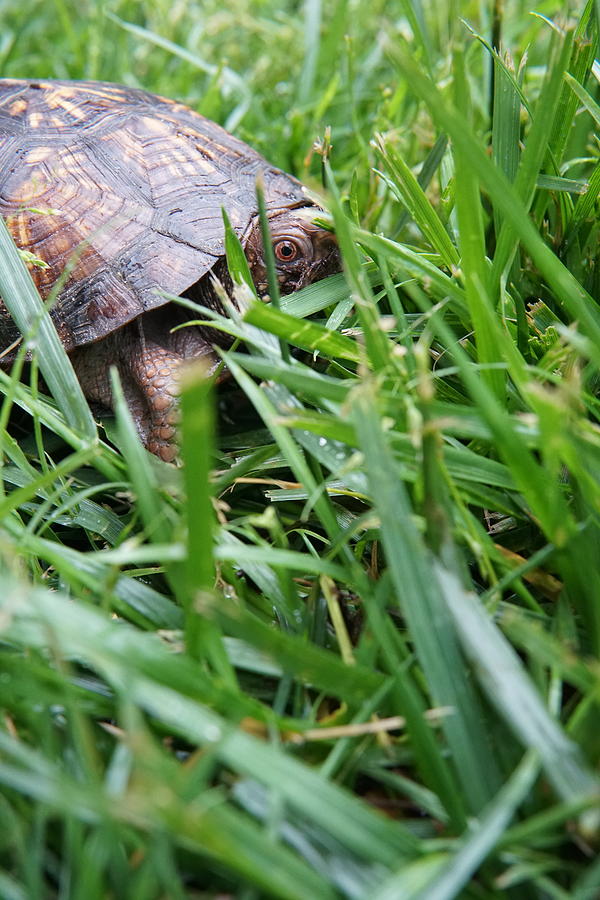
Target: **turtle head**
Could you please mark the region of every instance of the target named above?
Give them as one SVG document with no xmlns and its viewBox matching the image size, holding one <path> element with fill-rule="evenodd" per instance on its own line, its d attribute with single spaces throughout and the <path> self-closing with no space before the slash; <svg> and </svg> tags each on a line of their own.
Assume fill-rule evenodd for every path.
<svg viewBox="0 0 600 900">
<path fill-rule="evenodd" d="M 277 275 L 281 293 L 286 295 L 328 275 L 340 271 L 341 266 L 338 247 L 334 236 L 324 228 L 314 223 L 316 207 L 306 207 L 270 214 L 269 223 Z M 253 226 L 245 247 L 245 251 L 256 288 L 262 298 L 268 291 L 266 268 L 259 222 Z"/>
</svg>

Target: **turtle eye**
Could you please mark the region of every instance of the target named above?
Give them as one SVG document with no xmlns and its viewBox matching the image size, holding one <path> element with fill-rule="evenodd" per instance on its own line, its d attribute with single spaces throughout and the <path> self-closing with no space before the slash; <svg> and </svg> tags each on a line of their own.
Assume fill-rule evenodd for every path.
<svg viewBox="0 0 600 900">
<path fill-rule="evenodd" d="M 288 239 L 278 241 L 274 245 L 274 252 L 277 259 L 278 260 L 285 263 L 293 261 L 300 255 L 300 249 L 298 244 Z"/>
</svg>

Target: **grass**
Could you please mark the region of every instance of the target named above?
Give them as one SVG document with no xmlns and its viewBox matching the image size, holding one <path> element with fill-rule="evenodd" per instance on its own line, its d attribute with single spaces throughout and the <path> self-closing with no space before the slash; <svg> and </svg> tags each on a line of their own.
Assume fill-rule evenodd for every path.
<svg viewBox="0 0 600 900">
<path fill-rule="evenodd" d="M 125 0 L 30 5 L 5 0 L 0 13 L 1 75 L 116 80 L 180 99 L 221 123 L 326 196 L 344 260 L 344 273 L 230 320 L 204 309 L 197 314 L 244 343 L 221 352 L 231 376 L 216 397 L 200 371 L 190 371 L 183 390 L 182 467 L 165 465 L 142 450 L 122 398 L 98 432 L 12 245 L 0 234 L 0 292 L 38 349 L 29 375 L 0 372 L 2 461 L 0 508 L 0 685 L 0 896 L 12 900 L 43 898 L 323 897 L 589 900 L 600 895 L 600 728 L 600 401 L 599 172 L 598 5 L 511 4 L 329 3 L 135 3 Z M 230 239 L 231 270 L 243 268 Z M 37 388 L 38 367 L 52 396 Z"/>
</svg>

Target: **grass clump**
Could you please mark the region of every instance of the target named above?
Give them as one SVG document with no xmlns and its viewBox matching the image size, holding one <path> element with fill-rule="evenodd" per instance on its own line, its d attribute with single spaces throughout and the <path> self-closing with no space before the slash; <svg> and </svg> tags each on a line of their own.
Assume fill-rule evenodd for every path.
<svg viewBox="0 0 600 900">
<path fill-rule="evenodd" d="M 345 271 L 270 306 L 253 304 L 242 317 L 212 320 L 246 345 L 222 353 L 231 377 L 216 402 L 200 373 L 190 373 L 183 390 L 182 469 L 164 465 L 141 449 L 123 401 L 105 427 L 119 450 L 97 435 L 51 333 L 39 331 L 37 361 L 54 398 L 37 391 L 35 361 L 29 384 L 2 372 L 3 493 L 0 502 L 2 727 L 0 731 L 0 895 L 10 898 L 239 896 L 387 898 L 593 898 L 600 891 L 599 838 L 600 535 L 598 198 L 597 5 L 568 10 L 465 6 L 463 22 L 453 5 L 306 3 L 301 11 L 272 4 L 89 3 L 82 15 L 66 1 L 27 19 L 16 3 L 4 2 L 1 55 L 4 76 L 97 78 L 139 85 L 185 101 L 224 124 L 315 188 L 326 187 Z M 26 331 L 39 312 L 9 248 L 2 246 L 2 290 L 25 309 L 20 326 Z"/>
</svg>

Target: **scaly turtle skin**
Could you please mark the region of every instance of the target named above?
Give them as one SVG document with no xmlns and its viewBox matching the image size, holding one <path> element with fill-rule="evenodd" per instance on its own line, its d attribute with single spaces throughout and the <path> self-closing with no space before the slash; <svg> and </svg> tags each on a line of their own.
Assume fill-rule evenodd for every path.
<svg viewBox="0 0 600 900">
<path fill-rule="evenodd" d="M 169 332 L 181 320 L 181 308 L 167 301 L 164 294 L 192 296 L 218 308 L 209 273 L 225 276 L 222 207 L 243 244 L 259 294 L 265 294 L 266 279 L 255 192 L 256 177 L 261 173 L 282 294 L 288 293 L 340 268 L 338 254 L 331 235 L 311 222 L 310 207 L 317 212 L 297 180 L 268 164 L 258 153 L 213 123 L 183 105 L 143 91 L 105 83 L 0 79 L 0 209 L 18 246 L 47 263 L 47 268 L 29 266 L 40 295 L 46 299 L 58 282 L 60 292 L 51 314 L 89 400 L 111 407 L 110 365 L 116 365 L 139 432 L 147 448 L 167 461 L 176 456 L 177 371 L 183 360 L 211 354 L 210 343 L 197 327 Z M 0 300 L 0 352 L 18 340 L 20 333 Z M 10 362 L 15 352 L 4 357 L 3 364 Z"/>
</svg>

